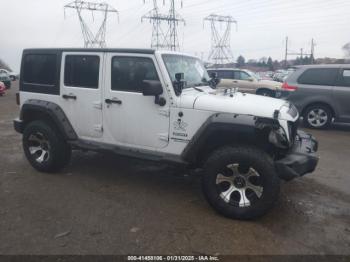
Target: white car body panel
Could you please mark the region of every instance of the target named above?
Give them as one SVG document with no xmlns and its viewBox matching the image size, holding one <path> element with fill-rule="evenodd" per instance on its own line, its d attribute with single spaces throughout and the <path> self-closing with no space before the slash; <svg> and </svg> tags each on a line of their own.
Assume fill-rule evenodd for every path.
<svg viewBox="0 0 350 262">
<path fill-rule="evenodd" d="M 147 54 L 88 52 L 67 52 L 62 54 L 60 96 L 28 92 L 21 92 L 21 105 L 30 99 L 40 99 L 55 103 L 63 109 L 79 138 L 119 146 L 123 146 L 140 150 L 145 150 L 180 155 L 188 143 L 207 119 L 214 114 L 219 112 L 251 115 L 260 117 L 273 118 L 275 110 L 280 110 L 279 120 L 282 127 L 287 131 L 287 121 L 295 121 L 298 116 L 293 119 L 287 112 L 288 108 L 288 102 L 279 99 L 236 92 L 231 95 L 224 95 L 222 91 L 203 86 L 199 87 L 203 92 L 191 88 L 183 90 L 181 96 L 176 96 L 172 86 L 171 80 L 162 59 L 162 54 L 185 54 L 174 52 L 157 51 L 153 54 Z M 139 93 L 111 91 L 111 59 L 114 55 L 119 56 L 127 56 L 148 57 L 153 60 L 163 87 L 163 96 L 167 101 L 166 105 L 162 107 L 154 103 L 154 97 L 147 97 Z M 98 55 L 100 59 L 100 68 L 99 89 L 93 89 L 70 87 L 64 86 L 64 58 L 67 53 L 72 54 Z M 107 105 L 103 100 L 115 97 L 123 101 L 122 105 Z M 66 100 L 62 98 L 62 94 L 73 94 L 77 96 L 77 100 Z M 178 117 L 180 112 L 183 117 Z"/>
</svg>

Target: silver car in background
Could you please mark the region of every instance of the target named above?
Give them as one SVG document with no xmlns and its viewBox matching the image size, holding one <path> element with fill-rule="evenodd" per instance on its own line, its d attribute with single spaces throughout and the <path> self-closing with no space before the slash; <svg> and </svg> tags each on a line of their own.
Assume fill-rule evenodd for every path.
<svg viewBox="0 0 350 262">
<path fill-rule="evenodd" d="M 310 65 L 297 67 L 296 71 L 289 76 L 282 85 L 283 95 L 286 99 L 292 102 L 298 109 L 303 119 L 304 124 L 308 127 L 318 129 L 325 129 L 333 122 L 343 122 L 350 123 L 350 64 L 332 65 Z"/>
</svg>

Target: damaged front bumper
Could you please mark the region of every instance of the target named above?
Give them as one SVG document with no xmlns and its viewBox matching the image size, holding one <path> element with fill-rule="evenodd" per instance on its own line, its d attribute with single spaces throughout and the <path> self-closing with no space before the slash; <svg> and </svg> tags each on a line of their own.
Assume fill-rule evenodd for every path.
<svg viewBox="0 0 350 262">
<path fill-rule="evenodd" d="M 288 181 L 314 171 L 317 165 L 318 161 L 318 157 L 316 153 L 318 149 L 318 142 L 313 136 L 302 131 L 298 130 L 293 146 L 285 157 L 275 162 L 275 166 L 278 174 L 281 179 Z"/>
</svg>

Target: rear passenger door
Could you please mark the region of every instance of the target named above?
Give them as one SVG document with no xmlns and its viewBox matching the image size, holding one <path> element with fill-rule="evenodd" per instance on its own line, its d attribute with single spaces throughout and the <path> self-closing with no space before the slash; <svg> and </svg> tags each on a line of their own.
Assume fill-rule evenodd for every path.
<svg viewBox="0 0 350 262">
<path fill-rule="evenodd" d="M 345 68 L 340 70 L 340 72 L 336 85 L 333 90 L 333 98 L 335 99 L 339 114 L 339 120 L 341 121 L 350 122 L 350 66 L 349 68 Z"/>
<path fill-rule="evenodd" d="M 62 56 L 61 71 L 61 104 L 79 138 L 91 140 L 102 137 L 102 104 L 101 100 L 102 96 L 101 90 L 103 55 L 102 53 L 84 52 L 63 52 Z"/>
</svg>

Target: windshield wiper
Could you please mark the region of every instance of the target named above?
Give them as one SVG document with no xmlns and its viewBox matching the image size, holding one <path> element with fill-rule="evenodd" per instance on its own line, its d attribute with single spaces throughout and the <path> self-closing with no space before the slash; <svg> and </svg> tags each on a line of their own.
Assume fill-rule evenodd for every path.
<svg viewBox="0 0 350 262">
<path fill-rule="evenodd" d="M 194 89 L 200 92 L 205 92 L 203 90 L 195 86 L 193 86 Z"/>
</svg>

